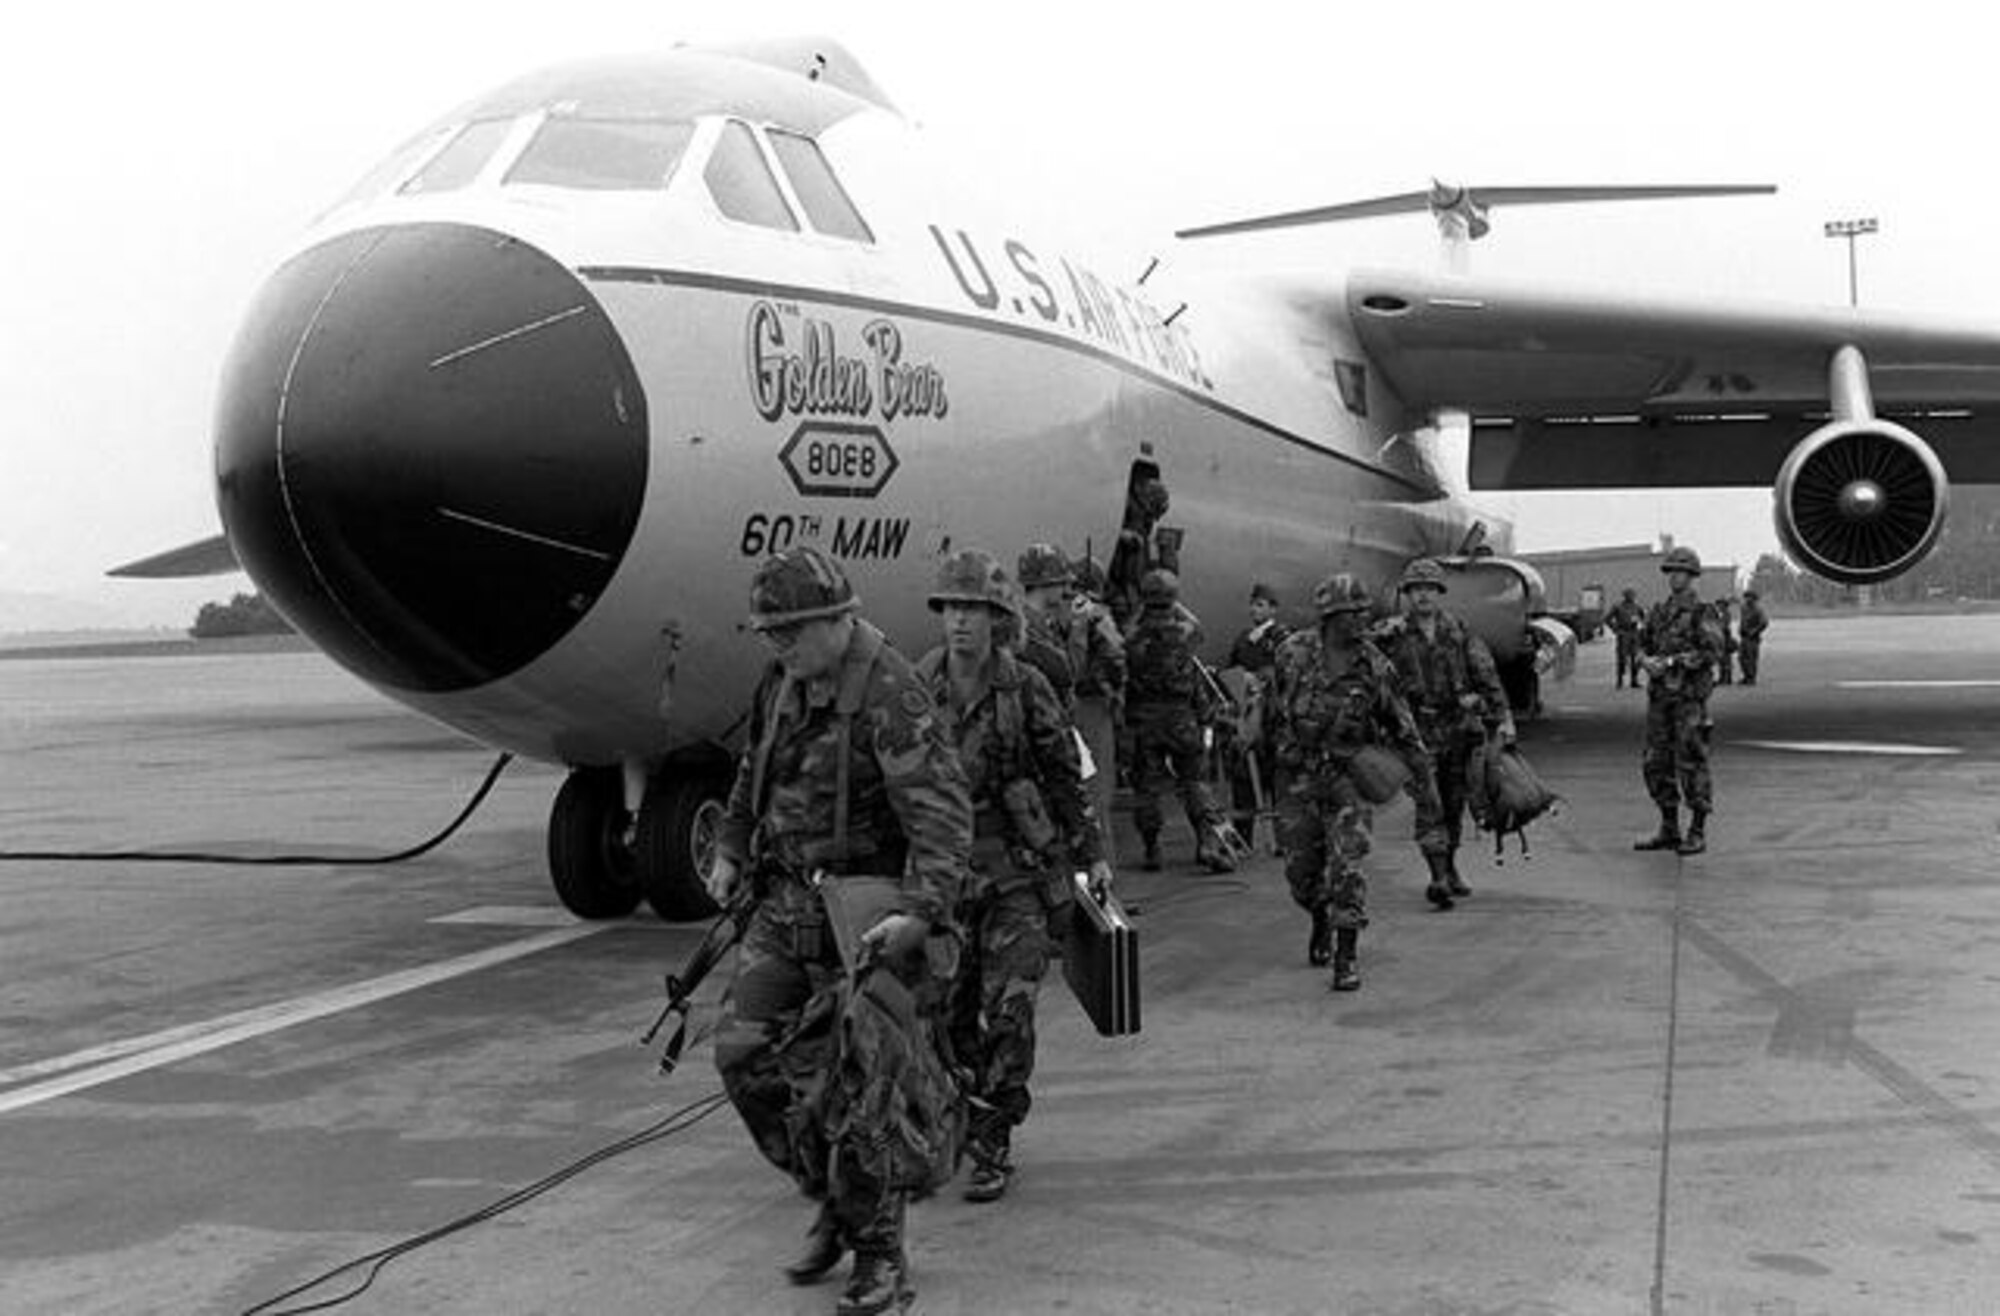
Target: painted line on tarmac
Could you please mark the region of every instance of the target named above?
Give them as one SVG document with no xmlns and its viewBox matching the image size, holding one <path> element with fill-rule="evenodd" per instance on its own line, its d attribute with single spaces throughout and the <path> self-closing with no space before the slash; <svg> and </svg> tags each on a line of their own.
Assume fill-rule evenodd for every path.
<svg viewBox="0 0 2000 1316">
<path fill-rule="evenodd" d="M 1866 754 L 1896 756 L 1951 756 L 1963 753 L 1960 747 L 1923 745 L 1887 742 L 1843 741 L 1803 741 L 1748 739 L 1732 739 L 1728 743 L 1735 746 L 1765 749 L 1784 752 L 1827 754 Z"/>
<path fill-rule="evenodd" d="M 0 1093 L 1 1115 L 293 1026 L 384 1000 L 590 936 L 617 925 L 597 922 L 550 930 L 458 957 L 273 1004 L 255 1008 L 0 1071 L 0 1085 L 52 1073 L 63 1076 Z"/>
<path fill-rule="evenodd" d="M 1859 679 L 1838 681 L 1834 683 L 1836 688 L 1865 690 L 1876 689 L 1933 689 L 1990 688 L 2000 686 L 2000 678 L 1981 678 L 1977 679 Z"/>
</svg>

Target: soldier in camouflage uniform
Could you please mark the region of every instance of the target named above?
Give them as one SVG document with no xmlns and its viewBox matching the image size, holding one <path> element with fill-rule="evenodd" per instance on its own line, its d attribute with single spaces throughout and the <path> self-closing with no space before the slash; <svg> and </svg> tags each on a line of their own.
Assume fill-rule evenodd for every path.
<svg viewBox="0 0 2000 1316">
<path fill-rule="evenodd" d="M 1640 687 L 1638 660 L 1638 635 L 1645 619 L 1645 610 L 1637 601 L 1635 588 L 1628 586 L 1623 589 L 1621 599 L 1606 615 L 1606 625 L 1615 636 L 1615 689 L 1624 687 L 1628 681 L 1634 690 Z"/>
<path fill-rule="evenodd" d="M 1768 617 L 1760 602 L 1758 592 L 1753 589 L 1745 589 L 1743 596 L 1742 618 L 1739 629 L 1741 665 L 1744 685 L 1753 686 L 1757 683 L 1762 637 L 1769 625 Z"/>
<path fill-rule="evenodd" d="M 1067 716 L 1042 673 L 995 643 L 995 631 L 1017 613 L 1013 587 L 1002 567 L 982 550 L 962 549 L 944 560 L 928 605 L 940 614 L 944 644 L 918 661 L 917 672 L 940 711 L 967 777 L 975 816 L 971 871 L 961 915 L 968 943 L 954 990 L 951 1033 L 956 1056 L 975 1073 L 969 1147 L 974 1164 L 964 1196 L 971 1202 L 991 1202 L 1004 1195 L 1012 1175 L 1011 1130 L 1025 1120 L 1032 1101 L 1028 1086 L 1035 1059 L 1035 1002 L 1050 959 L 1050 916 L 1069 910 L 1071 872 L 1090 868 L 1094 882 L 1108 885 L 1112 874 L 1100 856 L 1097 826 L 1080 778 L 1080 758 Z"/>
<path fill-rule="evenodd" d="M 1202 725 L 1208 714 L 1208 691 L 1197 660 L 1199 630 L 1178 607 L 1178 581 L 1170 571 L 1148 571 L 1142 582 L 1142 612 L 1126 639 L 1127 669 L 1126 720 L 1133 739 L 1132 787 L 1135 795 L 1135 821 L 1145 848 L 1142 867 L 1151 872 L 1161 868 L 1160 839 L 1163 817 L 1158 797 L 1162 776 L 1170 771 L 1176 779 L 1179 798 L 1197 841 L 1196 860 L 1212 872 L 1232 872 L 1237 862 L 1219 833 L 1223 819 L 1204 782 Z"/>
<path fill-rule="evenodd" d="M 1693 586 L 1703 568 L 1692 549 L 1677 546 L 1664 557 L 1661 569 L 1668 577 L 1670 595 L 1651 609 L 1640 635 L 1641 664 L 1649 678 L 1648 716 L 1642 768 L 1646 787 L 1661 814 L 1658 832 L 1635 843 L 1638 850 L 1675 850 L 1686 856 L 1705 851 L 1705 826 L 1712 804 L 1706 728 L 1708 700 L 1724 641 L 1714 614 L 1698 597 Z M 1684 803 L 1691 813 L 1685 835 L 1679 827 L 1679 808 Z"/>
<path fill-rule="evenodd" d="M 1123 638 L 1102 601 L 1102 572 L 1086 560 L 1081 571 L 1073 571 L 1061 549 L 1047 544 L 1034 544 L 1019 556 L 1017 578 L 1025 597 L 1028 637 L 1059 648 L 1066 658 L 1064 670 L 1071 681 L 1065 700 L 1073 725 L 1088 749 L 1093 773 L 1085 780 L 1099 827 L 1103 857 L 1110 862 L 1115 854 L 1112 838 L 1111 813 L 1115 769 L 1116 721 L 1127 675 Z M 1035 662 L 1035 651 L 1025 648 L 1021 656 Z"/>
<path fill-rule="evenodd" d="M 796 1284 L 821 1280 L 852 1247 L 854 1268 L 837 1310 L 844 1316 L 870 1316 L 908 1298 L 902 1227 L 907 1186 L 889 1168 L 894 1128 L 822 1128 L 822 1093 L 835 1059 L 831 1027 L 788 1038 L 808 1006 L 841 977 L 841 965 L 812 876 L 878 875 L 901 880 L 901 901 L 862 934 L 862 943 L 919 998 L 933 994 L 933 966 L 950 962 L 948 935 L 971 843 L 971 811 L 965 778 L 932 701 L 911 667 L 857 611 L 858 599 L 838 563 L 815 547 L 796 547 L 764 561 L 753 576 L 750 624 L 776 656 L 758 687 L 750 715 L 748 744 L 728 804 L 707 889 L 723 904 L 748 880 L 759 902 L 739 953 L 737 972 L 713 1051 L 725 1088 L 761 1152 L 822 1204 L 804 1255 L 785 1269 Z"/>
<path fill-rule="evenodd" d="M 1225 665 L 1224 682 L 1237 684 L 1242 691 L 1236 724 L 1222 748 L 1230 787 L 1232 823 L 1246 842 L 1253 840 L 1259 809 L 1268 807 L 1276 767 L 1269 746 L 1257 733 L 1261 719 L 1261 702 L 1267 692 L 1277 650 L 1291 632 L 1277 620 L 1279 601 L 1275 589 L 1259 581 L 1252 585 L 1248 605 L 1251 625 L 1234 637 Z M 1242 673 L 1241 680 L 1231 680 L 1230 671 Z M 1260 786 L 1266 798 L 1259 799 Z"/>
<path fill-rule="evenodd" d="M 1455 864 L 1465 814 L 1468 764 L 1490 723 L 1504 744 L 1514 742 L 1515 724 L 1491 654 L 1484 641 L 1440 605 L 1447 588 L 1444 568 L 1434 560 L 1420 557 L 1407 567 L 1398 584 L 1408 611 L 1379 625 L 1369 638 L 1393 664 L 1401 681 L 1400 689 L 1431 755 L 1436 791 L 1424 790 L 1425 774 L 1413 768 L 1408 788 L 1414 801 L 1414 837 L 1431 873 L 1425 896 L 1440 909 L 1450 909 L 1455 899 L 1471 894 Z"/>
<path fill-rule="evenodd" d="M 1037 542 L 1020 555 L 1016 575 L 1023 603 L 1018 617 L 1007 615 L 995 636 L 995 642 L 1013 650 L 1017 657 L 1029 663 L 1047 679 L 1066 713 L 1073 706 L 1076 671 L 1062 629 L 1067 617 L 1067 592 L 1071 573 L 1066 556 L 1054 546 Z"/>
<path fill-rule="evenodd" d="M 1106 578 L 1103 569 L 1087 558 L 1075 568 L 1070 639 L 1077 684 L 1072 718 L 1095 763 L 1096 773 L 1089 782 L 1103 845 L 1103 857 L 1115 866 L 1116 858 L 1113 795 L 1118 778 L 1119 728 L 1123 721 L 1128 664 L 1123 637 L 1105 601 Z"/>
<path fill-rule="evenodd" d="M 1138 481 L 1129 491 L 1123 522 L 1108 568 L 1107 593 L 1109 609 L 1120 630 L 1129 632 L 1143 609 L 1143 580 L 1150 571 L 1159 570 L 1179 574 L 1179 534 L 1161 529 L 1160 524 L 1172 504 L 1166 485 L 1155 476 Z"/>
<path fill-rule="evenodd" d="M 1370 605 L 1369 593 L 1357 578 L 1341 572 L 1322 581 L 1313 592 L 1319 628 L 1295 632 L 1278 651 L 1274 690 L 1265 707 L 1266 735 L 1273 741 L 1280 774 L 1279 836 L 1286 850 L 1286 875 L 1293 899 L 1312 916 L 1307 958 L 1316 966 L 1333 959 L 1332 989 L 1342 991 L 1358 989 L 1358 931 L 1366 925 L 1366 880 L 1360 864 L 1370 847 L 1371 810 L 1350 776 L 1353 756 L 1366 745 L 1383 745 L 1429 774 L 1428 756 L 1409 710 L 1397 692 L 1393 665 L 1364 638 Z"/>
</svg>

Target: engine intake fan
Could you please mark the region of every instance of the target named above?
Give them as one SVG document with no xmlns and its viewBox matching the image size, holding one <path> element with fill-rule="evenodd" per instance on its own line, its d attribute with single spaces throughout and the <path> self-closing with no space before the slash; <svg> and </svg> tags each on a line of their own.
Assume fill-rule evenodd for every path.
<svg viewBox="0 0 2000 1316">
<path fill-rule="evenodd" d="M 1872 584 L 1895 578 L 1921 561 L 1941 535 L 1947 511 L 1948 485 L 1941 461 L 1920 437 L 1899 425 L 1870 416 L 1829 422 L 1800 442 L 1783 464 L 1774 487 L 1776 529 L 1786 552 L 1802 567 L 1839 584 Z"/>
</svg>

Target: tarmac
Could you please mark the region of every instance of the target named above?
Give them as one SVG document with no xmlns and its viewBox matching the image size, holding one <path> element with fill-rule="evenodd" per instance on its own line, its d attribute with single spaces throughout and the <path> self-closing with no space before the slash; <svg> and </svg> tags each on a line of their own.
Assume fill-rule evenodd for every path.
<svg viewBox="0 0 2000 1316">
<path fill-rule="evenodd" d="M 1004 1202 L 972 1206 L 952 1188 L 911 1210 L 910 1245 L 920 1313 L 1096 1313 L 1962 1313 L 2000 1311 L 2000 616 L 1777 618 L 1758 687 L 1722 687 L 1714 698 L 1716 805 L 1708 854 L 1686 859 L 1630 849 L 1655 820 L 1638 773 L 1644 695 L 1612 690 L 1608 641 L 1590 644 L 1522 743 L 1565 802 L 1495 865 L 1489 836 L 1473 837 L 1461 863 L 1477 894 L 1446 914 L 1427 908 L 1406 804 L 1379 813 L 1361 992 L 1335 995 L 1304 957 L 1305 926 L 1267 849 L 1233 876 L 1201 875 L 1176 819 L 1165 873 L 1120 876 L 1140 912 L 1146 1028 L 1136 1039 L 1099 1039 L 1057 976 L 1044 989 L 1035 1111 L 1017 1137 L 1018 1178 Z M 703 928 L 571 921 L 550 892 L 542 852 L 555 769 L 515 763 L 458 836 L 397 866 L 229 866 L 108 860 L 0 862 L 0 1311 L 15 1314 L 244 1312 L 347 1262 L 451 1224 L 690 1107 L 679 1129 L 597 1162 L 505 1212 L 402 1252 L 340 1311 L 403 1313 L 831 1313 L 839 1284 L 796 1290 L 776 1270 L 799 1246 L 811 1209 L 755 1151 L 727 1106 L 690 1124 L 719 1089 L 702 1038 L 670 1077 L 637 1041 Z M 312 653 L 29 659 L 0 664 L 0 850 L 162 849 L 368 857 L 419 842 L 454 816 L 491 766 L 492 752 L 399 709 Z M 266 1310 L 299 1310 L 361 1286 L 351 1272 Z M 721 973 L 698 996 L 697 1034 L 712 1022 Z"/>
</svg>

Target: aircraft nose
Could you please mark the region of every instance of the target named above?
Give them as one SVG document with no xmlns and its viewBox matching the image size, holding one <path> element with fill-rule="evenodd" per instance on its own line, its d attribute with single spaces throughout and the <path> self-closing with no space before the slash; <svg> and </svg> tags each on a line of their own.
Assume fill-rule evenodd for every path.
<svg viewBox="0 0 2000 1316">
<path fill-rule="evenodd" d="M 567 633 L 600 595 L 626 551 L 641 511 L 648 463 L 646 402 L 630 357 L 600 305 L 573 273 L 532 246 L 494 231 L 464 225 L 428 224 L 354 231 L 311 248 L 280 268 L 256 299 L 225 368 L 216 411 L 218 499 L 225 528 L 240 562 L 283 614 L 340 662 L 373 681 L 410 690 L 446 691 L 480 684 L 516 671 Z"/>
</svg>

